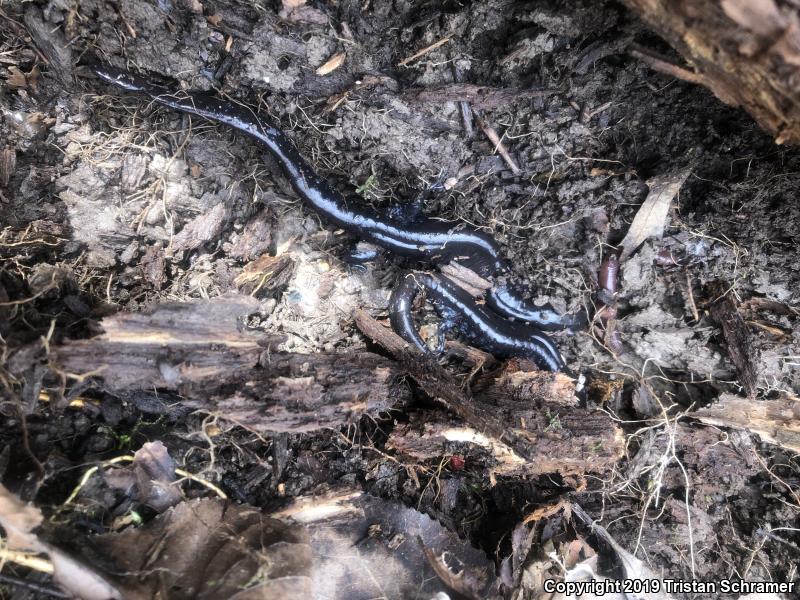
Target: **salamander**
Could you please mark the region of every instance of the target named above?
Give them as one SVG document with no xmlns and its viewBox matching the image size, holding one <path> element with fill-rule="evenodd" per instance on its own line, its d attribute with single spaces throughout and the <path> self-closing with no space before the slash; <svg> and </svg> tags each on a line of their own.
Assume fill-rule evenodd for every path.
<svg viewBox="0 0 800 600">
<path fill-rule="evenodd" d="M 486 294 L 486 301 L 493 309 L 504 316 L 529 322 L 544 330 L 575 328 L 584 325 L 584 318 L 559 314 L 548 305 L 539 307 L 523 297 L 525 289 L 502 282 L 512 272 L 508 264 L 501 256 L 499 245 L 491 236 L 456 223 L 436 220 L 420 215 L 409 223 L 348 200 L 310 167 L 285 134 L 266 117 L 245 106 L 228 102 L 211 93 L 177 93 L 134 74 L 94 63 L 92 69 L 102 80 L 128 91 L 146 95 L 157 103 L 173 109 L 231 126 L 262 143 L 275 159 L 301 199 L 329 223 L 401 256 L 442 266 L 454 261 L 472 270 L 493 284 Z"/>
<path fill-rule="evenodd" d="M 455 326 L 463 336 L 476 346 L 500 358 L 521 357 L 531 359 L 541 368 L 552 371 L 562 370 L 565 364 L 553 341 L 539 329 L 526 323 L 508 321 L 491 310 L 479 305 L 468 292 L 444 276 L 421 273 L 409 273 L 393 291 L 390 302 L 390 319 L 393 329 L 408 342 L 424 352 L 429 351 L 413 321 L 411 312 L 414 301 L 420 290 L 424 290 L 427 297 L 447 320 L 454 319 L 448 326 Z"/>
</svg>

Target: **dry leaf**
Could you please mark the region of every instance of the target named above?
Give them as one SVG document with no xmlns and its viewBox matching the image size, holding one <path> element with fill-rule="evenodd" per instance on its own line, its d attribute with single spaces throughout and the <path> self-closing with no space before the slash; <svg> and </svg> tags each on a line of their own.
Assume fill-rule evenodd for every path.
<svg viewBox="0 0 800 600">
<path fill-rule="evenodd" d="M 28 84 L 27 85 L 27 80 L 24 74 L 18 67 L 14 66 L 10 66 L 8 69 L 9 74 L 7 78 L 7 82 L 9 87 L 16 88 L 26 88 Z"/>
<path fill-rule="evenodd" d="M 326 75 L 332 72 L 338 68 L 342 65 L 345 59 L 346 55 L 343 51 L 335 54 L 325 63 L 316 70 L 316 74 L 321 76 Z"/>
<path fill-rule="evenodd" d="M 218 26 L 221 21 L 222 21 L 222 17 L 219 15 L 215 14 L 215 15 L 208 16 L 206 19 L 209 24 L 214 27 Z"/>
<path fill-rule="evenodd" d="M 647 182 L 650 189 L 647 197 L 637 213 L 627 233 L 620 246 L 622 250 L 620 257 L 620 262 L 624 261 L 633 254 L 644 241 L 651 238 L 661 238 L 666 227 L 669 210 L 673 200 L 692 170 L 688 168 L 683 170 L 656 177 Z"/>
<path fill-rule="evenodd" d="M 160 590 L 168 589 L 173 600 L 224 598 L 244 598 L 265 600 L 312 597 L 310 572 L 312 551 L 304 528 L 270 518 L 251 506 L 234 504 L 216 499 L 202 499 L 184 502 L 162 514 L 140 528 L 129 528 L 123 532 L 93 537 L 93 541 L 113 563 L 116 573 L 130 573 L 118 577 L 117 581 L 129 600 L 141 600 L 157 597 Z"/>
</svg>

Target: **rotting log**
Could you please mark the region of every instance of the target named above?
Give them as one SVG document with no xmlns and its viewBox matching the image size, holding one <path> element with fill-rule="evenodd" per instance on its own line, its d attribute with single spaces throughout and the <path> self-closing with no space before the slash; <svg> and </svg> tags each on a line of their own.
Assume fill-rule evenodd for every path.
<svg viewBox="0 0 800 600">
<path fill-rule="evenodd" d="M 563 373 L 521 370 L 523 361 L 508 361 L 502 371 L 482 374 L 470 389 L 466 389 L 427 355 L 407 346 L 401 338 L 363 312 L 356 310 L 353 316 L 360 330 L 398 357 L 399 362 L 427 394 L 438 400 L 462 422 L 434 414 L 422 422 L 413 420 L 394 429 L 387 444 L 406 462 L 441 462 L 454 442 L 466 442 L 476 449 L 475 457 L 492 481 L 499 476 L 530 476 L 553 474 L 570 477 L 609 472 L 624 453 L 624 437 L 621 429 L 606 413 L 581 407 L 575 395 L 575 382 Z"/>
<path fill-rule="evenodd" d="M 647 61 L 658 70 L 680 76 L 682 70 L 685 74 L 683 78 L 703 84 L 725 103 L 746 109 L 762 127 L 774 135 L 776 143 L 800 144 L 800 8 L 793 0 L 623 0 L 624 4 L 634 11 L 654 30 L 677 50 L 697 72 L 691 73 L 659 59 Z"/>
<path fill-rule="evenodd" d="M 102 320 L 103 334 L 87 340 L 73 341 L 51 348 L 51 366 L 68 380 L 93 378 L 99 381 L 103 389 L 112 392 L 167 390 L 178 392 L 185 406 L 208 411 L 256 431 L 273 432 L 301 432 L 340 426 L 365 413 L 376 414 L 402 404 L 411 396 L 399 367 L 390 360 L 369 352 L 298 354 L 271 351 L 270 347 L 282 338 L 263 334 L 253 334 L 240 327 L 241 318 L 257 311 L 259 303 L 249 296 L 229 295 L 211 301 L 161 305 L 150 313 L 119 314 Z"/>
</svg>

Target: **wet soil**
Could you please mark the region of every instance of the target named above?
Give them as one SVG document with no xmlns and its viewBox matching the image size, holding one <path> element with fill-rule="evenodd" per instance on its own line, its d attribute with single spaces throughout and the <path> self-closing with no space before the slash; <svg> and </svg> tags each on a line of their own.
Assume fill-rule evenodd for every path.
<svg viewBox="0 0 800 600">
<path fill-rule="evenodd" d="M 800 269 L 798 261 L 800 150 L 776 145 L 744 112 L 724 105 L 708 91 L 652 72 L 625 52 L 632 41 L 670 55 L 669 48 L 614 2 L 429 2 L 345 0 L 311 3 L 305 12 L 288 12 L 276 2 L 55 0 L 4 6 L 0 15 L 0 260 L 0 324 L 4 388 L 2 481 L 36 504 L 58 506 L 78 482 L 83 465 L 160 438 L 184 469 L 205 473 L 237 500 L 272 511 L 292 497 L 350 484 L 421 509 L 489 554 L 508 552 L 505 536 L 524 515 L 566 493 L 657 573 L 676 578 L 797 581 L 800 466 L 796 454 L 743 431 L 705 425 L 691 416 L 694 409 L 714 403 L 722 393 L 745 394 L 721 328 L 708 314 L 708 285 L 721 283 L 735 301 L 750 334 L 758 403 L 795 396 L 800 388 Z M 621 241 L 648 191 L 647 179 L 690 167 L 691 174 L 673 201 L 664 238 L 649 241 L 622 265 L 617 304 L 622 351 L 614 355 L 589 332 L 555 335 L 569 367 L 587 378 L 588 402 L 618 418 L 628 439 L 626 456 L 613 472 L 588 477 L 580 484 L 510 478 L 490 487 L 470 486 L 467 473 L 439 473 L 436 487 L 418 482 L 404 465 L 385 458 L 384 444 L 396 422 L 424 418 L 439 410 L 427 398 L 382 420 L 366 419 L 339 432 L 263 437 L 226 424 L 209 438 L 207 417 L 181 410 L 172 396 L 153 407 L 135 399 L 89 392 L 96 404 L 57 410 L 39 399 L 42 391 L 60 386 L 31 344 L 89 337 L 105 314 L 146 310 L 159 302 L 210 298 L 241 289 L 236 276 L 260 255 L 290 253 L 296 267 L 284 286 L 251 292 L 259 300 L 258 328 L 286 337 L 281 349 L 296 352 L 349 352 L 373 347 L 352 324 L 353 308 L 384 318 L 389 294 L 405 264 L 389 256 L 355 269 L 342 260 L 356 241 L 332 229 L 302 206 L 273 161 L 239 134 L 108 89 L 80 64 L 90 55 L 110 64 L 170 79 L 186 89 L 210 89 L 273 116 L 315 168 L 358 202 L 384 206 L 406 202 L 441 178 L 450 180 L 449 190 L 426 195 L 424 213 L 471 224 L 497 237 L 517 277 L 562 312 L 593 306 L 601 257 Z M 417 98 L 410 91 L 456 83 L 545 92 L 481 109 L 520 169 L 515 175 L 478 127 L 466 132 L 457 101 Z M 115 500 L 105 495 L 93 511 L 71 512 L 79 529 L 106 528 Z M 342 65 L 324 76 L 316 71 L 338 53 L 345 53 Z M 401 61 L 445 38 L 446 42 L 402 66 Z M 559 519 L 541 541 L 566 528 Z"/>
</svg>

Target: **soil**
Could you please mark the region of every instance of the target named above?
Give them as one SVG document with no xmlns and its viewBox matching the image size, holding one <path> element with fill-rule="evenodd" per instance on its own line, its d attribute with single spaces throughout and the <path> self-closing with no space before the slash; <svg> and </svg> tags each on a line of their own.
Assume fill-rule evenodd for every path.
<svg viewBox="0 0 800 600">
<path fill-rule="evenodd" d="M 469 3 L 360 0 L 313 2 L 293 13 L 275 2 L 160 0 L 5 3 L 0 14 L 0 335 L 4 400 L 2 482 L 29 502 L 58 507 L 78 483 L 84 467 L 159 438 L 180 466 L 214 481 L 234 499 L 271 512 L 293 498 L 347 485 L 418 508 L 499 561 L 509 552 L 508 532 L 535 508 L 565 497 L 578 504 L 625 548 L 666 579 L 798 581 L 800 461 L 795 453 L 749 432 L 705 424 L 692 414 L 725 394 L 747 395 L 724 328 L 707 310 L 720 284 L 747 326 L 755 377 L 753 403 L 795 398 L 800 388 L 800 238 L 800 150 L 775 144 L 744 112 L 725 106 L 707 90 L 653 72 L 625 52 L 632 41 L 674 57 L 668 47 L 614 1 L 578 0 L 570 3 L 487 0 Z M 692 169 L 671 208 L 664 237 L 649 240 L 622 265 L 616 302 L 621 351 L 614 355 L 590 332 L 554 335 L 570 369 L 586 378 L 586 403 L 607 411 L 626 433 L 625 456 L 610 472 L 587 474 L 582 483 L 515 476 L 478 486 L 466 469 L 437 474 L 437 488 L 415 479 L 385 444 L 395 425 L 448 418 L 414 386 L 415 403 L 387 416 L 366 418 L 337 430 L 261 436 L 227 424 L 210 440 L 204 415 L 180 409 L 172 397 L 154 405 L 68 383 L 74 396 L 85 392 L 98 403 L 64 408 L 40 400 L 62 383 L 33 348 L 44 338 L 51 347 L 95 334 L 103 316 L 149 310 L 158 303 L 214 298 L 242 288 L 237 276 L 260 255 L 290 253 L 295 267 L 281 286 L 247 289 L 257 300 L 257 329 L 285 338 L 279 350 L 306 353 L 377 350 L 353 325 L 354 308 L 385 318 L 389 294 L 405 263 L 387 256 L 357 268 L 343 260 L 357 240 L 327 227 L 301 204 L 272 159 L 232 130 L 167 110 L 104 86 L 82 64 L 90 54 L 116 66 L 167 78 L 187 89 L 211 89 L 272 116 L 318 171 L 360 202 L 383 206 L 404 203 L 442 177 L 455 182 L 448 191 L 426 195 L 424 213 L 481 227 L 498 239 L 518 278 L 560 311 L 577 311 L 596 302 L 600 259 L 624 237 L 655 176 Z M 480 109 L 521 170 L 515 174 L 478 127 L 465 133 L 458 102 L 416 97 L 412 91 L 459 82 L 510 90 L 547 90 Z M 98 494 L 93 510 L 58 512 L 81 532 L 105 530 L 115 512 L 114 497 Z M 546 546 L 572 530 L 566 517 L 554 517 L 537 532 L 532 556 L 546 558 Z M 346 54 L 342 65 L 324 76 L 315 72 L 337 53 Z M 400 62 L 445 37 L 448 41 L 400 67 Z"/>
</svg>

